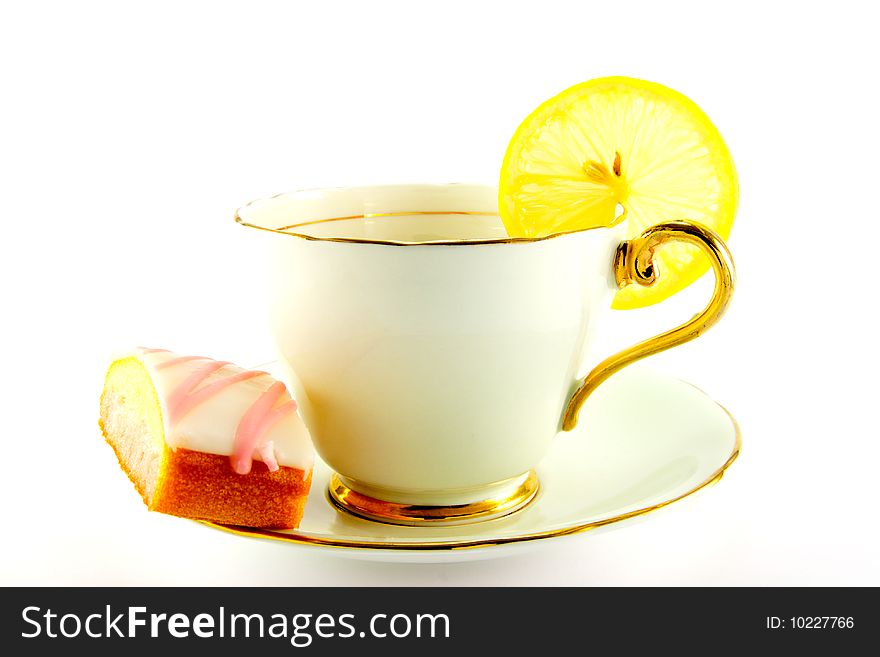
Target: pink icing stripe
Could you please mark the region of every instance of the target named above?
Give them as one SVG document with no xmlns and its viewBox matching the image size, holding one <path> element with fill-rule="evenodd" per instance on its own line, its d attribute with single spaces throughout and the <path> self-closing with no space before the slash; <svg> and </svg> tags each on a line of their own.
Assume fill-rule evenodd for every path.
<svg viewBox="0 0 880 657">
<path fill-rule="evenodd" d="M 241 420 L 236 430 L 233 453 L 231 457 L 231 464 L 237 474 L 247 474 L 251 471 L 254 452 L 259 453 L 271 471 L 279 469 L 273 451 L 271 459 L 265 458 L 268 444 L 261 445 L 262 440 L 277 421 L 296 410 L 296 403 L 289 399 L 276 408 L 273 408 L 282 396 L 286 394 L 286 388 L 282 382 L 275 382 L 252 405 Z"/>
<path fill-rule="evenodd" d="M 253 402 L 238 424 L 233 443 L 233 454 L 229 457 L 236 474 L 247 474 L 251 471 L 254 454 L 258 455 L 272 473 L 279 469 L 272 441 L 263 442 L 267 434 L 278 421 L 296 411 L 296 402 L 290 398 L 283 383 L 276 381 Z M 190 373 L 169 396 L 166 403 L 168 411 L 168 426 L 172 427 L 194 408 L 231 385 L 259 376 L 268 376 L 267 372 L 243 370 L 216 380 L 206 385 L 202 385 L 209 377 L 231 363 L 209 360 Z M 174 357 L 155 366 L 156 370 L 202 359 L 196 356 Z M 144 350 L 145 354 L 167 350 Z M 284 396 L 287 400 L 276 406 Z"/>
<path fill-rule="evenodd" d="M 260 446 L 258 450 L 261 459 L 270 471 L 274 472 L 280 469 L 276 459 L 274 451 L 274 441 L 267 441 Z"/>
<path fill-rule="evenodd" d="M 258 446 L 257 451 L 269 470 L 273 472 L 279 469 L 277 462 L 275 458 L 273 441 L 261 442 L 274 426 L 280 420 L 296 411 L 297 406 L 294 400 L 291 399 L 271 411 L 263 420 L 258 430 L 259 435 L 256 440 Z"/>
<path fill-rule="evenodd" d="M 174 426 L 181 417 L 196 404 L 191 403 L 192 391 L 210 375 L 228 363 L 217 361 L 210 361 L 192 372 L 169 396 L 166 403 L 169 413 L 169 426 Z"/>
<path fill-rule="evenodd" d="M 162 369 L 195 360 L 210 360 L 206 358 L 198 356 L 183 356 L 181 357 L 176 357 L 155 365 L 155 369 Z"/>
<path fill-rule="evenodd" d="M 192 409 L 217 393 L 235 383 L 263 375 L 263 372 L 253 371 L 242 371 L 215 381 L 196 390 L 199 385 L 212 374 L 230 363 L 219 361 L 211 361 L 192 372 L 169 397 L 167 403 L 169 414 L 169 425 L 173 426 Z"/>
</svg>

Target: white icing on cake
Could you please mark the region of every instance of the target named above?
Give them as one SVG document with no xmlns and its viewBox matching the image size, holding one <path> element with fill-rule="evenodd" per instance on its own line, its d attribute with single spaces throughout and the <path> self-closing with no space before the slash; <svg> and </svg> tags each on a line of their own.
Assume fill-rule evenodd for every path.
<svg viewBox="0 0 880 657">
<path fill-rule="evenodd" d="M 237 427 L 248 410 L 276 380 L 266 373 L 231 384 L 198 404 L 181 417 L 173 426 L 169 426 L 168 400 L 181 383 L 197 370 L 211 361 L 206 358 L 192 360 L 157 369 L 157 365 L 181 357 L 177 354 L 166 351 L 140 350 L 134 354 L 146 367 L 152 379 L 160 401 L 167 445 L 173 450 L 179 448 L 226 456 L 233 455 Z M 307 428 L 297 412 L 291 412 L 275 422 L 264 436 L 260 444 L 273 450 L 278 465 L 310 471 L 314 460 L 314 449 Z M 245 371 L 234 364 L 227 364 L 203 380 L 196 390 L 215 381 Z M 266 462 L 258 449 L 254 449 L 253 459 Z M 286 392 L 283 399 L 290 398 Z"/>
</svg>

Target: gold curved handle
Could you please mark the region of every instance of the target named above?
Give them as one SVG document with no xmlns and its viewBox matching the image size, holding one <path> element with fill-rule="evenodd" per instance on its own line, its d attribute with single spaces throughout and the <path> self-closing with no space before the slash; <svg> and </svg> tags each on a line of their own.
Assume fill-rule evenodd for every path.
<svg viewBox="0 0 880 657">
<path fill-rule="evenodd" d="M 697 337 L 718 321 L 728 307 L 734 287 L 735 269 L 731 255 L 722 239 L 713 231 L 702 225 L 685 221 L 670 221 L 653 226 L 645 230 L 639 237 L 621 243 L 617 250 L 613 266 L 618 287 L 622 288 L 633 283 L 649 286 L 654 283 L 658 275 L 653 260 L 655 248 L 669 241 L 680 241 L 698 246 L 709 258 L 715 273 L 715 287 L 711 300 L 704 310 L 682 325 L 639 343 L 602 361 L 588 374 L 570 400 L 563 417 L 562 429 L 567 432 L 576 426 L 580 409 L 588 396 L 604 381 L 620 369 L 645 357 L 684 343 Z"/>
</svg>

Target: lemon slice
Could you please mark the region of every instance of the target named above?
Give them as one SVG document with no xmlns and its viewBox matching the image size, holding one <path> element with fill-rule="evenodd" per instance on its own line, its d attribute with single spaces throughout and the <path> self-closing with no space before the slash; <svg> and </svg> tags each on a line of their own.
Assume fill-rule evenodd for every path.
<svg viewBox="0 0 880 657">
<path fill-rule="evenodd" d="M 718 131 L 699 107 L 680 93 L 658 84 L 626 77 L 609 77 L 591 80 L 572 87 L 539 106 L 518 128 L 508 147 L 502 167 L 499 188 L 499 210 L 510 237 L 535 237 L 615 223 L 621 205 L 628 220 L 628 237 L 635 237 L 651 224 L 680 218 L 700 223 L 728 238 L 738 203 L 738 183 L 732 158 Z M 651 287 L 632 285 L 618 291 L 612 307 L 624 309 L 647 306 L 660 301 L 688 286 L 708 270 L 709 264 L 696 247 L 675 242 L 664 246 L 656 254 L 658 281 Z"/>
</svg>

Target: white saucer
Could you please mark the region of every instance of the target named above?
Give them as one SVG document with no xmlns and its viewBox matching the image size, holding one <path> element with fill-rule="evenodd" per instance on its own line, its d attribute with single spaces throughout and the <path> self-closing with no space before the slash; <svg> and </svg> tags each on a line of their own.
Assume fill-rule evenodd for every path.
<svg viewBox="0 0 880 657">
<path fill-rule="evenodd" d="M 320 459 L 316 459 L 310 498 L 298 530 L 263 530 L 203 523 L 208 526 L 242 536 L 282 541 L 294 548 L 320 550 L 340 556 L 385 561 L 426 562 L 450 562 L 497 557 L 559 537 L 602 528 L 662 508 L 718 481 L 740 452 L 740 435 L 735 421 L 725 409 L 689 383 L 638 367 L 630 367 L 613 376 L 589 398 L 575 431 L 559 434 L 549 454 L 536 469 L 541 486 L 536 498 L 528 507 L 512 516 L 476 524 L 450 527 L 408 527 L 371 522 L 337 511 L 326 496 L 331 471 Z"/>
</svg>

